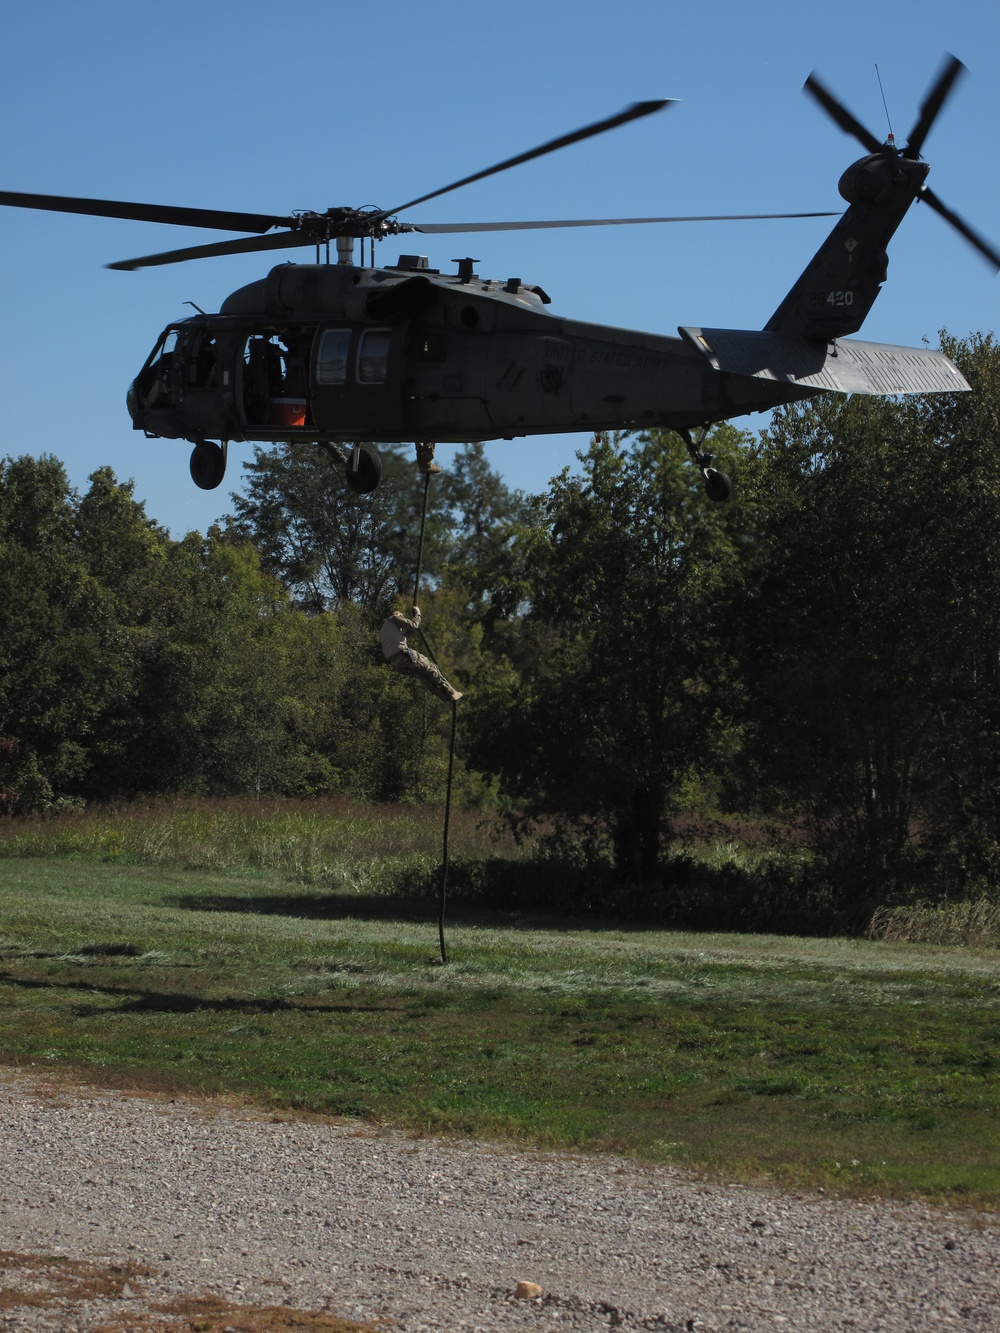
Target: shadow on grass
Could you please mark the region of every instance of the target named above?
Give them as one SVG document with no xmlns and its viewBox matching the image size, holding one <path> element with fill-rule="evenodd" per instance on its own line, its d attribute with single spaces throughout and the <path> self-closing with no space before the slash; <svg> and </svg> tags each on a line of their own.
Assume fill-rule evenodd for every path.
<svg viewBox="0 0 1000 1333">
<path fill-rule="evenodd" d="M 177 909 L 199 912 L 271 915 L 308 920 L 348 920 L 419 923 L 437 927 L 441 900 L 437 897 L 398 895 L 330 893 L 260 895 L 188 894 L 163 899 L 157 904 Z M 663 927 L 652 923 L 572 914 L 555 910 L 549 913 L 514 907 L 501 907 L 472 904 L 449 894 L 445 916 L 445 926 L 499 926 L 514 930 L 629 931 L 639 933 Z"/>
<path fill-rule="evenodd" d="M 824 935 L 843 932 L 847 925 L 828 884 L 818 876 L 807 876 L 799 862 L 776 860 L 753 867 L 729 862 L 715 866 L 683 853 L 666 856 L 655 879 L 642 884 L 620 880 L 608 863 L 582 863 L 558 858 L 516 861 L 501 857 L 453 859 L 449 872 L 447 915 L 452 923 L 495 924 L 514 930 L 536 929 L 586 931 L 672 929 Z M 429 922 L 437 920 L 441 867 L 420 865 L 384 867 L 384 875 L 358 894 L 333 887 L 276 894 L 186 893 L 167 900 L 168 905 L 191 911 L 242 912 L 309 919 Z"/>
<path fill-rule="evenodd" d="M 403 1009 L 398 1003 L 372 1004 L 298 1002 L 278 997 L 214 997 L 140 989 L 133 986 L 116 986 L 96 984 L 91 978 L 67 980 L 48 978 L 19 977 L 7 972 L 0 972 L 0 984 L 28 990 L 78 991 L 85 988 L 88 993 L 121 998 L 122 1003 L 112 1008 L 90 1004 L 75 1006 L 73 1013 L 80 1018 L 98 1014 L 181 1013 L 208 1012 L 254 1014 L 289 1012 L 311 1013 L 379 1013 Z"/>
<path fill-rule="evenodd" d="M 354 894 L 331 892 L 320 893 L 240 895 L 230 894 L 185 894 L 163 899 L 163 905 L 189 911 L 217 913 L 246 913 L 318 920 L 352 918 L 367 920 L 403 920 L 413 922 L 437 922 L 439 902 L 428 897 Z"/>
</svg>

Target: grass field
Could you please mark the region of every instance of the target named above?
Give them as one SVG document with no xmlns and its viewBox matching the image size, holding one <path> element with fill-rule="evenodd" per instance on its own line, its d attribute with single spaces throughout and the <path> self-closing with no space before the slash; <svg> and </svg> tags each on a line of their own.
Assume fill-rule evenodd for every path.
<svg viewBox="0 0 1000 1333">
<path fill-rule="evenodd" d="M 372 875 L 291 873 L 235 858 L 223 869 L 190 869 L 190 855 L 160 865 L 126 851 L 123 837 L 98 846 L 11 845 L 0 865 L 0 1059 L 115 1086 L 217 1096 L 285 1112 L 361 1117 L 413 1132 L 468 1135 L 562 1149 L 616 1152 L 720 1175 L 844 1193 L 923 1196 L 993 1208 L 1000 1204 L 1000 957 L 995 950 L 857 940 L 683 933 L 456 908 L 449 917 L 449 966 L 438 963 L 436 906 L 374 892 Z"/>
</svg>

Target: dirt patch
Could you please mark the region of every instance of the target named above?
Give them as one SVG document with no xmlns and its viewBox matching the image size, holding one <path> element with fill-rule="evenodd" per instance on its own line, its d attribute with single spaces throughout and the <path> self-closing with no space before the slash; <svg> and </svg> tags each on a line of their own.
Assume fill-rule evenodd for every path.
<svg viewBox="0 0 1000 1333">
<path fill-rule="evenodd" d="M 325 1311 L 302 1310 L 286 1306 L 255 1306 L 236 1304 L 207 1293 L 164 1301 L 149 1295 L 145 1283 L 155 1284 L 156 1270 L 139 1265 L 108 1264 L 65 1257 L 0 1251 L 0 1319 L 22 1331 L 68 1329 L 99 1333 L 282 1333 L 300 1330 L 310 1333 L 372 1333 L 372 1329 L 386 1330 L 390 1325 L 345 1321 Z"/>
</svg>

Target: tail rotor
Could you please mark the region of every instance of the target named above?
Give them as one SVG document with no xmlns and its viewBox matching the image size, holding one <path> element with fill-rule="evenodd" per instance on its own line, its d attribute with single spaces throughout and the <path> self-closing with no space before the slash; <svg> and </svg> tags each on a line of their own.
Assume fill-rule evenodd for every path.
<svg viewBox="0 0 1000 1333">
<path fill-rule="evenodd" d="M 895 162 L 899 171 L 903 167 L 900 158 L 907 162 L 920 162 L 922 147 L 939 114 L 961 77 L 967 72 L 964 64 L 953 55 L 947 55 L 937 76 L 920 107 L 917 119 L 903 149 L 898 151 L 893 142 L 882 143 L 826 88 L 813 72 L 806 81 L 804 89 L 844 132 L 856 138 L 872 157 L 881 159 L 883 172 Z M 958 214 L 944 203 L 934 191 L 922 185 L 916 198 L 926 203 L 957 231 L 990 265 L 995 272 L 1000 271 L 1000 252 L 980 235 Z"/>
</svg>

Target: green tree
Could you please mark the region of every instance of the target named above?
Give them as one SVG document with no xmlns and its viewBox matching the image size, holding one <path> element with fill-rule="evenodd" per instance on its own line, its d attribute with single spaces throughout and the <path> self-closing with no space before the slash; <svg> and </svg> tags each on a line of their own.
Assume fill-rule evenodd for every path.
<svg viewBox="0 0 1000 1333">
<path fill-rule="evenodd" d="M 942 347 L 955 360 L 972 386 L 972 393 L 917 400 L 922 432 L 937 443 L 943 465 L 936 495 L 943 532 L 938 554 L 950 575 L 948 604 L 934 608 L 937 617 L 947 614 L 948 642 L 941 666 L 946 678 L 932 716 L 929 740 L 933 800 L 922 813 L 925 844 L 930 846 L 951 890 L 957 884 L 972 892 L 995 888 L 1000 879 L 1000 503 L 1000 346 L 992 335 L 974 335 L 960 341 L 942 333 Z"/>
<path fill-rule="evenodd" d="M 103 616 L 100 625 L 102 675 L 110 688 L 88 744 L 88 775 L 80 794 L 102 797 L 155 789 L 159 779 L 148 746 L 149 717 L 163 702 L 144 688 L 151 672 L 151 661 L 161 649 L 164 576 L 171 543 L 168 534 L 146 515 L 143 505 L 135 500 L 133 482 L 119 483 L 111 468 L 98 469 L 89 479 L 89 489 L 74 505 L 74 552 L 103 593 Z"/>
<path fill-rule="evenodd" d="M 739 505 L 720 507 L 708 502 L 678 437 L 656 432 L 629 446 L 597 437 L 582 458 L 583 474 L 562 473 L 536 508 L 536 521 L 520 527 L 495 590 L 496 602 L 516 618 L 516 660 L 479 693 L 470 711 L 467 734 L 473 764 L 498 778 L 503 795 L 531 820 L 552 819 L 610 848 L 618 875 L 636 883 L 657 879 L 669 812 L 696 775 L 709 774 L 731 736 L 725 714 L 730 665 L 723 648 L 718 611 L 738 575 Z M 742 438 L 725 426 L 713 436 L 712 450 L 727 461 L 740 451 Z"/>
<path fill-rule="evenodd" d="M 295 718 L 294 651 L 298 614 L 278 581 L 261 569 L 258 554 L 249 543 L 231 540 L 215 527 L 205 538 L 195 532 L 169 547 L 159 586 L 159 607 L 151 631 L 152 647 L 146 658 L 139 708 L 147 770 L 136 785 L 164 789 L 254 793 L 288 790 L 289 767 L 301 769 Z"/>
<path fill-rule="evenodd" d="M 236 514 L 230 525 L 233 531 L 258 547 L 265 568 L 281 580 L 299 604 L 313 611 L 354 604 L 380 612 L 398 592 L 410 596 L 417 560 L 424 495 L 424 481 L 402 448 L 383 447 L 383 481 L 369 496 L 353 496 L 325 453 L 312 445 L 281 445 L 269 450 L 256 449 L 254 462 L 247 465 L 247 494 L 232 496 Z M 488 463 L 481 443 L 462 447 L 428 487 L 421 572 L 434 585 L 448 566 L 465 574 L 488 563 L 509 522 L 520 514 L 524 498 L 508 489 Z"/>
<path fill-rule="evenodd" d="M 450 717 L 416 688 L 385 670 L 377 645 L 378 624 L 395 597 L 412 598 L 425 492 L 424 481 L 401 449 L 383 449 L 383 482 L 371 496 L 352 496 L 324 453 L 313 446 L 282 446 L 257 453 L 245 496 L 233 496 L 236 513 L 229 533 L 253 542 L 265 567 L 289 590 L 296 604 L 315 616 L 326 611 L 337 621 L 336 639 L 342 652 L 350 654 L 351 686 L 339 692 L 339 719 L 353 719 L 353 757 L 348 758 L 341 732 L 335 746 L 337 773 L 356 790 L 385 799 L 440 792 Z M 422 550 L 420 599 L 428 638 L 446 673 L 468 691 L 484 662 L 479 621 L 484 608 L 485 569 L 502 554 L 512 519 L 521 512 L 523 497 L 510 491 L 488 465 L 482 444 L 464 446 L 429 483 Z"/>
<path fill-rule="evenodd" d="M 873 902 L 913 888 L 918 852 L 949 847 L 981 870 L 997 864 L 1000 748 L 996 689 L 1000 634 L 996 594 L 1000 572 L 1000 460 L 998 351 L 989 338 L 948 345 L 975 388 L 972 394 L 903 399 L 819 399 L 776 412 L 747 471 L 747 491 L 760 519 L 744 612 L 742 660 L 750 699 L 746 755 L 755 765 L 745 775 L 771 802 L 807 816 L 815 840 L 836 864 L 847 907 L 863 914 Z"/>
<path fill-rule="evenodd" d="M 96 471 L 84 496 L 75 495 L 58 460 L 23 458 L 0 463 L 0 810 L 40 809 L 67 798 L 89 799 L 163 791 L 306 794 L 343 788 L 378 800 L 434 792 L 442 744 L 412 688 L 382 665 L 372 610 L 346 602 L 333 614 L 309 614 L 294 603 L 287 588 L 265 567 L 255 546 L 219 529 L 176 542 L 146 516 L 129 483 L 119 483 L 109 468 Z"/>
<path fill-rule="evenodd" d="M 0 738 L 4 743 L 0 780 L 7 809 L 39 808 L 80 789 L 89 766 L 88 747 L 100 717 L 119 684 L 114 673 L 104 671 L 107 626 L 113 618 L 108 597 L 80 559 L 74 541 L 75 498 L 61 464 L 55 458 L 25 456 L 0 462 Z"/>
<path fill-rule="evenodd" d="M 504 548 L 513 524 L 523 521 L 528 515 L 530 503 L 520 491 L 511 491 L 489 464 L 482 443 L 464 445 L 439 479 L 444 499 L 449 511 L 451 532 L 446 554 L 448 564 L 460 570 L 488 570 L 494 566 Z"/>
<path fill-rule="evenodd" d="M 255 460 L 245 467 L 249 477 L 245 495 L 234 494 L 233 532 L 257 546 L 265 568 L 279 578 L 300 605 L 313 612 L 350 603 L 381 611 L 399 590 L 411 587 L 417 552 L 423 483 L 400 449 L 383 449 L 383 481 L 372 494 L 359 496 L 348 491 L 340 469 L 315 445 L 292 445 L 255 450 Z M 431 484 L 423 566 L 432 575 L 439 570 L 448 524 L 447 511 L 440 488 Z"/>
</svg>

